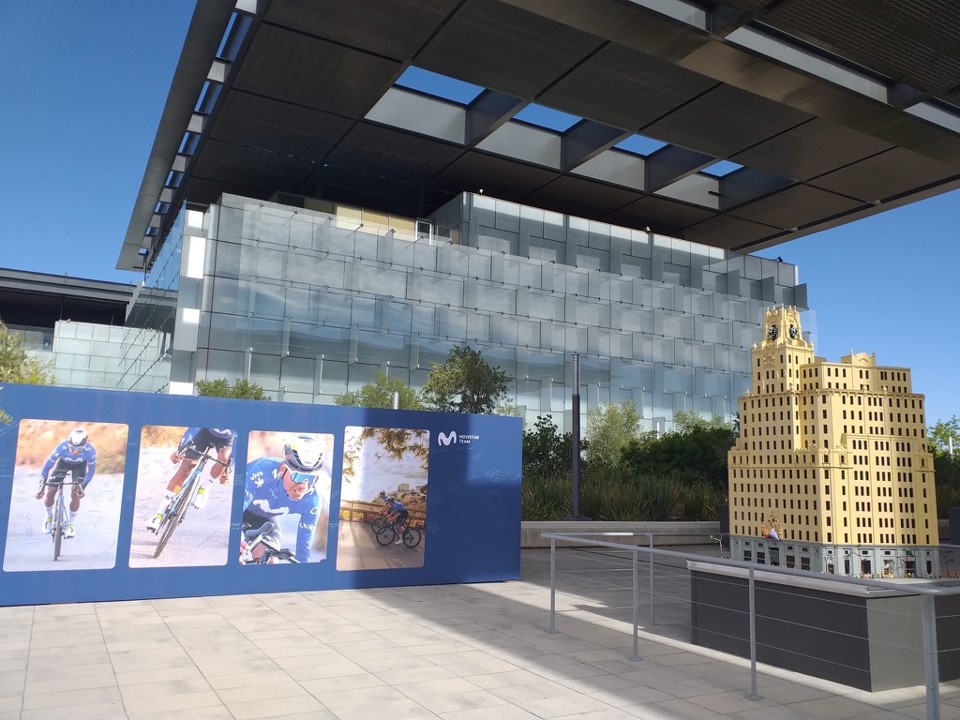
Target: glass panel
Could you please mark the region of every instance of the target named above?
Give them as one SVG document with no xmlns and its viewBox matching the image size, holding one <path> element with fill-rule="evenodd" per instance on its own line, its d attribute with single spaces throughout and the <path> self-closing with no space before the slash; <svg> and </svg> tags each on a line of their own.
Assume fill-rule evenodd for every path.
<svg viewBox="0 0 960 720">
<path fill-rule="evenodd" d="M 321 363 L 321 380 L 320 387 L 322 393 L 330 395 L 342 394 L 347 392 L 347 380 L 348 374 L 347 363 L 325 359 Z"/>
<path fill-rule="evenodd" d="M 245 360 L 245 354 L 241 352 L 235 352 L 211 349 L 207 354 L 207 363 L 206 368 L 198 368 L 197 378 L 203 377 L 212 380 L 224 377 L 240 377 L 244 376 Z"/>
<path fill-rule="evenodd" d="M 469 313 L 467 319 L 467 339 L 473 341 L 489 342 L 490 338 L 490 316 L 477 313 Z"/>
<path fill-rule="evenodd" d="M 316 364 L 315 359 L 289 356 L 281 358 L 280 369 L 280 385 L 285 391 L 309 393 L 313 393 Z"/>
<path fill-rule="evenodd" d="M 280 353 L 282 349 L 283 327 L 283 321 L 279 319 L 249 318 L 247 322 L 250 335 L 250 346 L 255 352 L 266 353 Z"/>
<path fill-rule="evenodd" d="M 387 268 L 371 266 L 360 264 L 359 269 L 359 276 L 358 291 L 370 293 L 404 297 L 406 290 L 406 272 Z"/>
<path fill-rule="evenodd" d="M 375 327 L 375 300 L 372 298 L 353 296 L 352 303 L 351 324 L 355 326 L 370 328 Z"/>
<path fill-rule="evenodd" d="M 357 331 L 357 356 L 363 361 L 378 365 L 384 362 L 388 362 L 398 365 L 406 365 L 409 358 L 409 350 L 403 335 L 379 331 Z"/>
<path fill-rule="evenodd" d="M 276 318 L 282 317 L 284 313 L 285 297 L 285 288 L 281 285 L 277 285 L 261 281 L 255 284 L 255 294 L 253 311 L 255 315 L 260 316 Z"/>
<path fill-rule="evenodd" d="M 516 309 L 516 291 L 502 286 L 488 285 L 484 283 L 480 283 L 475 287 L 476 297 L 476 307 L 480 310 L 503 313 L 515 313 Z"/>
</svg>

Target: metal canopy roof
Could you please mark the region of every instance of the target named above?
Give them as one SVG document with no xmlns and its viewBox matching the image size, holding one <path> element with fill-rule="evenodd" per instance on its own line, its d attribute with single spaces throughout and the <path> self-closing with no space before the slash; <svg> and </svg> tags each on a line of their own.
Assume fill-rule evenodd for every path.
<svg viewBox="0 0 960 720">
<path fill-rule="evenodd" d="M 198 2 L 117 266 L 138 271 L 150 262 L 180 203 L 213 203 L 223 191 L 266 199 L 278 191 L 318 197 L 411 217 L 425 216 L 462 191 L 478 191 L 503 199 L 743 251 L 766 247 L 960 186 L 960 4 L 935 0 L 723 0 L 692 2 L 681 0 L 206 0 Z M 414 70 L 476 86 L 467 103 L 405 81 Z M 534 104 L 573 115 L 573 125 L 561 132 L 532 122 Z M 638 134 L 661 148 L 643 156 L 621 148 Z M 703 171 L 722 159 L 738 168 L 719 177 Z"/>
</svg>

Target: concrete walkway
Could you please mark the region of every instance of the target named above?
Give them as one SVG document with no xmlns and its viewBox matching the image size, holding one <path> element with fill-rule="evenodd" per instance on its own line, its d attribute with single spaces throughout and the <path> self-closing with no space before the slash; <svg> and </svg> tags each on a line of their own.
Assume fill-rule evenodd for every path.
<svg viewBox="0 0 960 720">
<path fill-rule="evenodd" d="M 506 720 L 561 717 L 579 720 L 666 720 L 728 718 L 747 720 L 855 719 L 886 720 L 926 717 L 922 687 L 871 694 L 765 667 L 758 679 L 759 700 L 747 700 L 751 680 L 746 662 L 690 646 L 679 640 L 682 610 L 654 634 L 641 633 L 640 661 L 629 660 L 633 649 L 629 576 L 607 554 L 562 550 L 557 634 L 549 634 L 549 550 L 524 550 L 521 582 L 217 597 L 109 603 L 0 608 L 0 720 L 143 718 L 212 719 L 285 718 L 357 720 L 423 718 Z M 941 718 L 960 718 L 960 693 L 951 685 L 942 686 Z"/>
</svg>

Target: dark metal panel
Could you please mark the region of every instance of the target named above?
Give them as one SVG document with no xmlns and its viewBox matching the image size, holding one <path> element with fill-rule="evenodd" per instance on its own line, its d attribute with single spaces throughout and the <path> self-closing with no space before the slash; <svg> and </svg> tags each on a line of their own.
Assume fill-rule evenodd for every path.
<svg viewBox="0 0 960 720">
<path fill-rule="evenodd" d="M 344 167 L 349 167 L 359 172 L 401 179 L 408 182 L 420 183 L 439 172 L 463 152 L 461 148 L 420 136 L 362 122 L 350 132 L 328 158 L 328 164 Z"/>
<path fill-rule="evenodd" d="M 957 168 L 942 164 L 928 158 L 901 148 L 895 148 L 887 152 L 867 159 L 810 181 L 810 184 L 836 192 L 842 192 L 869 202 L 880 201 L 909 191 L 914 188 L 941 182 L 950 178 L 960 178 L 960 173 Z"/>
<path fill-rule="evenodd" d="M 728 215 L 717 215 L 687 228 L 682 235 L 684 239 L 703 244 L 728 249 L 736 249 L 742 246 L 757 243 L 761 243 L 771 238 L 789 235 L 783 229 L 749 221 Z"/>
<path fill-rule="evenodd" d="M 603 220 L 612 224 L 641 229 L 649 226 L 654 232 L 664 234 L 676 234 L 681 235 L 686 227 L 716 215 L 716 213 L 710 210 L 654 196 L 646 196 L 603 216 Z"/>
<path fill-rule="evenodd" d="M 239 91 L 232 89 L 225 98 L 223 108 L 211 130 L 210 137 L 233 145 L 262 148 L 279 153 L 307 159 L 321 160 L 343 136 L 354 122 L 340 116 Z"/>
<path fill-rule="evenodd" d="M 482 188 L 488 195 L 517 202 L 538 188 L 558 176 L 555 172 L 479 152 L 467 152 L 433 179 L 430 184 L 438 189 L 455 193 L 464 192 L 477 192 Z"/>
<path fill-rule="evenodd" d="M 272 195 L 273 191 L 230 182 L 220 178 L 212 180 L 194 176 L 189 177 L 185 191 L 185 196 L 190 198 L 192 203 L 201 205 L 216 202 L 223 193 L 233 194 L 256 199 L 267 199 Z"/>
<path fill-rule="evenodd" d="M 311 173 L 314 165 L 311 161 L 253 148 L 243 148 L 209 139 L 205 145 L 203 154 L 197 160 L 194 171 L 195 177 L 221 181 L 227 179 L 231 184 L 260 190 L 268 195 L 277 190 L 291 192 L 295 191 L 305 177 Z"/>
<path fill-rule="evenodd" d="M 803 185 L 796 185 L 761 199 L 738 207 L 730 212 L 740 218 L 784 229 L 800 227 L 818 220 L 851 211 L 862 206 L 863 202 L 807 186 Z"/>
<path fill-rule="evenodd" d="M 942 92 L 956 87 L 960 73 L 960 3 L 941 0 L 871 0 L 867 2 L 837 2 L 833 0 L 789 0 L 772 7 L 762 20 L 774 27 L 885 75 L 907 83 L 926 92 Z"/>
<path fill-rule="evenodd" d="M 677 61 L 708 40 L 708 36 L 702 31 L 682 22 L 648 9 L 628 0 L 603 0 L 552 2 L 541 0 L 500 0 L 503 2 L 558 23 L 587 32 L 620 45 L 640 51 L 648 55 L 671 61 Z"/>
<path fill-rule="evenodd" d="M 272 0 L 265 18 L 266 22 L 291 28 L 298 31 L 399 60 L 409 59 L 424 43 L 437 25 L 457 6 L 460 0 L 378 0 L 374 2 L 345 2 L 341 0 Z"/>
<path fill-rule="evenodd" d="M 727 86 L 721 86 L 684 105 L 657 122 L 640 129 L 643 134 L 691 149 L 724 158 L 757 144 L 777 134 L 809 120 L 811 116 L 758 96 Z"/>
<path fill-rule="evenodd" d="M 486 0 L 469 0 L 444 25 L 415 59 L 415 64 L 480 86 L 523 98 L 532 99 L 603 43 L 600 39 L 578 30 L 497 2 Z"/>
<path fill-rule="evenodd" d="M 716 86 L 716 81 L 622 46 L 608 45 L 572 71 L 544 94 L 539 101 L 546 105 L 622 128 L 634 131 Z"/>
<path fill-rule="evenodd" d="M 376 103 L 400 72 L 400 63 L 271 25 L 262 25 L 257 33 L 237 76 L 234 88 L 295 104 L 350 116 L 362 116 Z"/>
<path fill-rule="evenodd" d="M 820 118 L 816 118 L 732 157 L 733 162 L 796 180 L 805 180 L 823 174 L 891 148 L 890 144 Z"/>
<path fill-rule="evenodd" d="M 726 210 L 775 192 L 791 184 L 791 180 L 753 168 L 745 167 L 719 180 L 720 196 L 720 208 Z"/>
<path fill-rule="evenodd" d="M 604 185 L 580 177 L 563 176 L 524 198 L 525 203 L 567 214 L 589 218 L 603 216 L 639 198 L 641 194 L 623 188 Z"/>
</svg>

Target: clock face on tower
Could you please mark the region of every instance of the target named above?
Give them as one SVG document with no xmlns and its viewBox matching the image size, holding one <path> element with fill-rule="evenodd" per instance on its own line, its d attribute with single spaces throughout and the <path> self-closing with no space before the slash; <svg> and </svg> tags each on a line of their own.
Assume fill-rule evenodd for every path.
<svg viewBox="0 0 960 720">
<path fill-rule="evenodd" d="M 795 325 L 791 324 L 789 327 L 789 337 L 792 339 L 797 339 L 799 332 Z"/>
<path fill-rule="evenodd" d="M 768 329 L 768 338 L 771 340 L 776 340 L 779 333 L 777 324 L 771 324 Z"/>
</svg>

